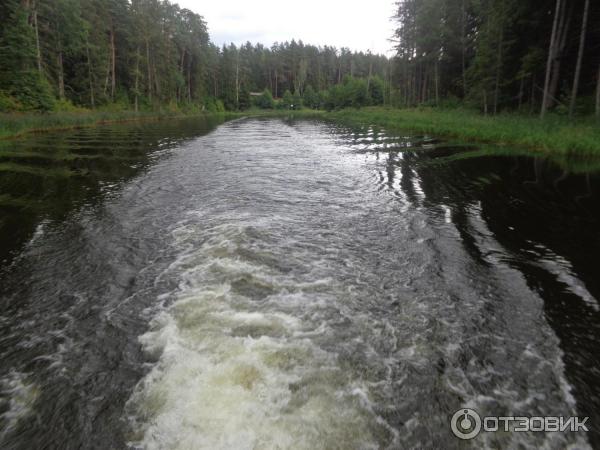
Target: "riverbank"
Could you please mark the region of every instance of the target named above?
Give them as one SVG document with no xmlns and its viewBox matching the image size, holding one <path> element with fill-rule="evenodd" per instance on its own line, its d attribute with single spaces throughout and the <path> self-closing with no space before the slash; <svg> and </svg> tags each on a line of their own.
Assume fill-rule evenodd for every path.
<svg viewBox="0 0 600 450">
<path fill-rule="evenodd" d="M 45 114 L 24 114 L 18 113 L 0 114 L 0 140 L 19 137 L 27 134 L 79 128 L 106 124 L 171 119 L 189 117 L 196 115 L 201 115 L 205 116 L 213 113 L 198 113 L 190 114 L 167 112 L 101 111 L 90 111 L 78 112 L 57 112 Z M 215 114 L 226 114 L 224 113 L 214 113 Z"/>
<path fill-rule="evenodd" d="M 0 114 L 0 139 L 9 139 L 27 134 L 85 127 L 114 123 L 174 119 L 198 116 L 221 115 L 227 118 L 250 117 L 273 117 L 320 118 L 354 126 L 380 126 L 394 132 L 410 132 L 503 146 L 514 146 L 526 151 L 557 155 L 600 156 L 600 127 L 592 117 L 573 121 L 561 116 L 548 116 L 544 122 L 535 117 L 513 114 L 503 114 L 495 116 L 486 116 L 463 109 L 443 109 L 429 108 L 401 109 L 378 107 L 360 109 L 346 109 L 339 111 L 328 112 L 305 109 L 296 111 L 282 110 L 263 110 L 253 109 L 241 112 L 200 113 L 146 112 L 123 111 L 117 112 L 96 111 L 82 112 L 61 112 L 46 114 Z"/>
<path fill-rule="evenodd" d="M 431 108 L 405 109 L 397 109 L 377 107 L 359 109 L 349 109 L 328 113 L 325 117 L 332 120 L 354 126 L 376 125 L 397 132 L 413 132 L 476 142 L 521 147 L 536 152 L 559 154 L 600 155 L 600 126 L 592 118 L 578 119 L 574 122 L 563 116 L 548 116 L 543 122 L 536 117 L 513 114 L 502 114 L 495 116 L 484 116 L 477 113 L 461 109 L 448 110 Z"/>
<path fill-rule="evenodd" d="M 241 112 L 196 112 L 192 113 L 172 112 L 145 112 L 123 111 L 114 112 L 108 111 L 60 112 L 41 114 L 0 113 L 0 140 L 16 138 L 29 134 L 80 128 L 107 124 L 185 118 L 196 117 L 219 116 L 226 118 L 257 117 L 285 117 L 308 118 L 321 117 L 324 113 L 323 111 L 305 110 L 292 111 L 286 110 L 264 110 L 253 109 Z"/>
</svg>

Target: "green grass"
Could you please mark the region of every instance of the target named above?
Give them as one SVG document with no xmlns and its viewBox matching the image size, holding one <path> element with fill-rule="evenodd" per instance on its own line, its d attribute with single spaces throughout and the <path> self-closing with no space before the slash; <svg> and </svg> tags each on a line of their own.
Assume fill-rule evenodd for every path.
<svg viewBox="0 0 600 450">
<path fill-rule="evenodd" d="M 399 109 L 373 107 L 360 109 L 349 109 L 326 113 L 322 111 L 306 110 L 293 111 L 285 110 L 253 110 L 231 113 L 220 113 L 228 118 L 253 117 L 320 118 L 355 126 L 365 126 L 376 125 L 394 132 L 416 133 L 458 139 L 471 142 L 488 143 L 507 148 L 508 153 L 523 151 L 566 156 L 600 156 L 600 125 L 592 118 L 579 119 L 572 121 L 565 117 L 550 115 L 543 122 L 536 117 L 514 114 L 504 114 L 486 117 L 475 112 L 463 109 L 439 109 L 435 108 Z M 87 111 L 75 111 L 44 114 L 0 114 L 0 139 L 12 138 L 26 133 L 91 126 L 99 124 L 146 120 L 157 120 L 193 116 L 177 112 Z"/>
<path fill-rule="evenodd" d="M 432 135 L 440 137 L 447 137 L 482 143 L 491 143 L 501 146 L 513 146 L 546 154 L 575 155 L 593 155 L 600 156 L 600 125 L 592 118 L 579 119 L 572 121 L 565 117 L 549 115 L 543 122 L 536 117 L 514 114 L 504 114 L 486 117 L 475 112 L 462 109 L 441 109 L 431 108 L 409 109 L 395 109 L 379 107 L 373 107 L 357 110 L 348 109 L 329 113 L 323 117 L 334 121 L 357 126 L 375 125 L 396 132 L 408 132 Z"/>
<path fill-rule="evenodd" d="M 237 117 L 255 117 L 276 118 L 299 119 L 316 119 L 325 117 L 327 113 L 322 110 L 303 109 L 297 110 L 275 109 L 260 109 L 252 108 L 244 111 L 232 113 L 228 113 L 228 116 Z"/>
<path fill-rule="evenodd" d="M 131 121 L 156 120 L 189 117 L 196 115 L 208 115 L 209 113 L 186 114 L 179 112 L 144 112 L 124 111 L 80 111 L 76 112 L 56 112 L 44 114 L 26 113 L 20 113 L 0 114 L 0 139 L 14 138 L 29 133 L 36 133 L 55 130 L 79 128 L 103 124 L 127 122 Z"/>
<path fill-rule="evenodd" d="M 200 112 L 187 113 L 179 112 L 146 112 L 120 111 L 92 111 L 86 110 L 76 111 L 54 112 L 45 114 L 27 113 L 0 113 L 0 140 L 14 138 L 30 133 L 39 133 L 48 131 L 79 128 L 105 124 L 138 121 L 159 120 L 211 115 L 221 115 L 227 118 L 256 117 L 279 117 L 308 118 L 321 116 L 323 112 L 308 110 L 293 111 L 285 110 L 266 110 L 252 109 L 247 111 L 218 113 Z"/>
</svg>

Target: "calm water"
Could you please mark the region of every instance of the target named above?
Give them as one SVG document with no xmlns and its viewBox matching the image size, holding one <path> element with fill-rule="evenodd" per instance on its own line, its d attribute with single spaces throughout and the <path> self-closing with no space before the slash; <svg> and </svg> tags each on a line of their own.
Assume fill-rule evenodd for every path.
<svg viewBox="0 0 600 450">
<path fill-rule="evenodd" d="M 322 449 L 383 448 L 600 448 L 600 265 L 600 179 L 591 162 L 546 160 L 499 155 L 507 150 L 454 146 L 428 138 L 395 136 L 378 129 L 349 129 L 320 122 L 272 120 L 237 120 L 223 124 L 188 121 L 105 127 L 39 136 L 0 144 L 0 448 L 41 448 Z M 449 419 L 461 407 L 472 407 L 484 415 L 589 415 L 590 433 L 484 433 L 472 442 L 459 441 L 450 432 Z"/>
</svg>

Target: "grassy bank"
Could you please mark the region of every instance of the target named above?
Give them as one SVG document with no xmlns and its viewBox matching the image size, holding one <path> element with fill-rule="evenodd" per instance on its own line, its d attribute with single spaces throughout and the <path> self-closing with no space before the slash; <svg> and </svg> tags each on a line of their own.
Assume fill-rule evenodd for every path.
<svg viewBox="0 0 600 450">
<path fill-rule="evenodd" d="M 376 107 L 357 110 L 343 110 L 330 113 L 324 117 L 350 125 L 377 125 L 392 131 L 403 132 L 412 132 L 479 142 L 522 147 L 535 151 L 558 154 L 600 155 L 600 126 L 591 118 L 572 121 L 565 117 L 551 116 L 542 121 L 535 117 L 513 114 L 504 114 L 486 117 L 477 113 L 461 109 L 447 110 L 430 108 L 412 109 L 391 109 Z"/>
<path fill-rule="evenodd" d="M 204 113 L 185 114 L 180 112 L 146 112 L 120 111 L 116 112 L 108 111 L 86 111 L 84 112 L 58 112 L 43 114 L 22 114 L 18 113 L 6 114 L 0 114 L 0 139 L 6 139 L 18 137 L 30 133 L 36 133 L 57 130 L 80 128 L 104 124 L 140 121 L 162 120 L 208 114 Z"/>
<path fill-rule="evenodd" d="M 349 109 L 327 113 L 306 109 L 297 111 L 279 110 L 253 110 L 231 113 L 221 113 L 229 118 L 244 117 L 270 117 L 323 118 L 354 126 L 378 125 L 391 131 L 425 134 L 462 140 L 508 146 L 555 155 L 600 155 L 600 125 L 592 118 L 572 120 L 561 116 L 549 116 L 544 122 L 535 117 L 513 114 L 506 114 L 485 117 L 475 112 L 461 109 L 444 110 L 431 108 L 409 109 L 373 108 Z M 121 111 L 117 112 L 81 111 L 44 114 L 0 114 L 0 139 L 13 138 L 27 133 L 76 128 L 101 124 L 148 120 L 160 120 L 206 114 L 210 113 L 185 114 L 180 112 L 145 112 Z"/>
<path fill-rule="evenodd" d="M 174 112 L 161 112 L 105 111 L 56 112 L 44 114 L 0 113 L 0 139 L 7 139 L 19 137 L 31 133 L 37 133 L 86 127 L 105 124 L 140 121 L 163 120 L 217 114 L 228 118 L 251 117 L 286 117 L 309 118 L 322 116 L 323 112 L 310 110 L 291 111 L 283 110 L 265 110 L 253 109 L 248 111 L 219 113 L 199 112 L 190 113 Z"/>
</svg>

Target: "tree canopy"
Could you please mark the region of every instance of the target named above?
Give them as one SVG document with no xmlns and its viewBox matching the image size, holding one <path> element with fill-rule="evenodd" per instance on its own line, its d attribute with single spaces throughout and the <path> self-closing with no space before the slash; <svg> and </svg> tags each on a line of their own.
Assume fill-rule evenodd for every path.
<svg viewBox="0 0 600 450">
<path fill-rule="evenodd" d="M 326 46 L 319 47 L 294 40 L 275 44 L 268 48 L 261 44 L 229 45 L 218 47 L 211 42 L 204 19 L 198 14 L 165 0 L 4 0 L 0 5 L 0 60 L 0 109 L 43 110 L 73 105 L 91 108 L 104 107 L 139 109 L 194 106 L 199 108 L 218 109 L 217 99 L 228 109 L 242 109 L 251 105 L 250 92 L 260 92 L 268 89 L 275 98 L 280 98 L 287 89 L 297 97 L 295 105 L 299 105 L 308 86 L 311 107 L 319 107 L 315 92 L 324 91 L 341 82 L 346 76 L 367 77 L 371 74 L 386 78 L 388 63 L 387 57 Z"/>
<path fill-rule="evenodd" d="M 600 80 L 600 3 L 587 0 L 448 0 L 403 0 L 396 3 L 396 30 L 397 56 L 394 61 L 395 102 L 400 105 L 437 104 L 457 98 L 479 107 L 485 112 L 497 112 L 502 109 L 514 109 L 537 112 L 542 105 L 544 94 L 547 98 L 546 108 L 565 110 L 567 104 L 579 94 L 582 98 L 578 108 L 590 110 L 596 85 Z M 577 62 L 580 57 L 581 63 L 579 72 Z"/>
</svg>

